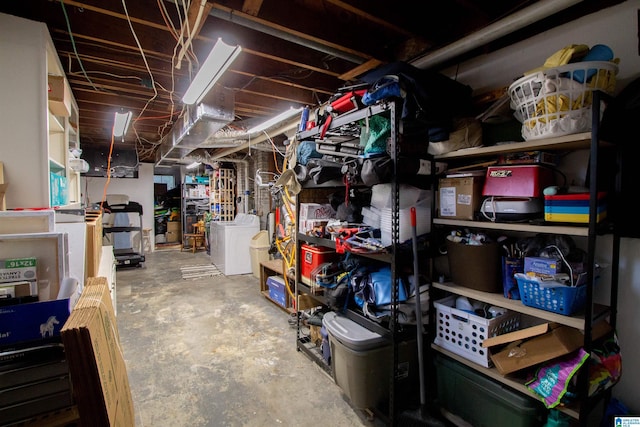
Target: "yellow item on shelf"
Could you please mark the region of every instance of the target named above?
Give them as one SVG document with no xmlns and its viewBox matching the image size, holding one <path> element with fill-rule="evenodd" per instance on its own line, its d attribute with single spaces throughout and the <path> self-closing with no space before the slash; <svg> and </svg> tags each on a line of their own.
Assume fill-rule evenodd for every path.
<svg viewBox="0 0 640 427">
<path fill-rule="evenodd" d="M 589 52 L 589 46 L 582 44 L 571 44 L 557 51 L 545 60 L 544 65 L 523 73 L 526 75 L 547 69 L 569 64 L 570 62 L 574 62 L 585 55 Z"/>
</svg>

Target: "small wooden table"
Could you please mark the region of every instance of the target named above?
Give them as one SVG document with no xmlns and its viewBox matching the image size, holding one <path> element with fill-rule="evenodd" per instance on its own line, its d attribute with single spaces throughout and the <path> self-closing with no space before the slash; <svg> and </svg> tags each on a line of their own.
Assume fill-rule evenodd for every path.
<svg viewBox="0 0 640 427">
<path fill-rule="evenodd" d="M 285 288 L 285 307 L 282 306 L 270 297 L 267 282 L 268 277 L 274 276 L 278 275 L 284 277 L 283 272 L 284 270 L 283 259 L 275 259 L 273 260 L 260 261 L 260 277 L 259 279 L 260 291 L 264 297 L 273 302 L 283 309 L 291 312 L 293 311 L 288 309 L 291 307 L 291 298 Z"/>
<path fill-rule="evenodd" d="M 185 249 L 189 248 L 189 242 L 191 239 L 191 245 L 190 247 L 193 253 L 200 249 L 206 249 L 205 235 L 204 231 L 204 227 L 199 224 L 193 224 L 194 232 L 192 233 L 185 233 L 183 237 L 183 245 L 181 251 Z"/>
</svg>

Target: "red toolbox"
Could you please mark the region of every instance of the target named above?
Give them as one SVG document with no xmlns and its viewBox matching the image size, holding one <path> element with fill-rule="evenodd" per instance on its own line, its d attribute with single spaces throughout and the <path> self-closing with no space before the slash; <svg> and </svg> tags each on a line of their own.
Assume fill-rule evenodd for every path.
<svg viewBox="0 0 640 427">
<path fill-rule="evenodd" d="M 301 275 L 303 279 L 311 280 L 310 276 L 312 271 L 321 264 L 335 261 L 337 258 L 337 254 L 335 250 L 329 248 L 305 244 L 301 244 Z"/>
<path fill-rule="evenodd" d="M 554 173 L 552 169 L 541 165 L 502 165 L 488 167 L 483 189 L 483 196 L 533 197 L 543 197 L 543 192 L 544 188 L 555 184 Z"/>
</svg>

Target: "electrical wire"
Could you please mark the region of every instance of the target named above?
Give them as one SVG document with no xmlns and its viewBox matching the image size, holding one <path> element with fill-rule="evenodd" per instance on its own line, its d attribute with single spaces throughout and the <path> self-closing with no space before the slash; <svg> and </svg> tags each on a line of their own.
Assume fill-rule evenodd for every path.
<svg viewBox="0 0 640 427">
<path fill-rule="evenodd" d="M 188 24 L 189 24 L 188 19 L 186 20 L 189 31 L 189 35 L 186 41 L 182 42 L 182 47 L 178 55 L 178 62 L 176 66 L 179 70 L 179 65 L 180 65 L 185 54 L 185 51 L 191 49 L 192 41 L 194 37 L 193 31 L 197 31 L 200 24 L 204 10 L 207 0 L 200 0 L 200 4 L 198 9 L 198 13 L 196 19 L 194 23 L 193 28 L 190 28 Z"/>
<path fill-rule="evenodd" d="M 178 2 L 175 2 L 178 18 L 180 22 L 181 31 L 179 35 L 173 23 L 169 18 L 169 15 L 163 3 L 159 0 L 160 10 L 167 26 L 173 29 L 171 32 L 174 36 L 177 42 L 173 51 L 171 73 L 171 79 L 172 87 L 170 93 L 171 110 L 170 113 L 172 118 L 174 116 L 175 106 L 173 99 L 173 95 L 175 91 L 175 76 L 174 69 L 179 69 L 184 55 L 184 49 L 181 50 L 180 57 L 177 61 L 176 58 L 178 46 L 184 46 L 183 42 L 183 38 L 185 26 L 185 20 L 182 19 L 182 16 Z M 192 49 L 192 45 L 189 45 L 186 51 L 190 72 L 193 68 L 193 65 L 199 65 L 197 58 Z M 173 121 L 169 121 L 158 127 L 158 133 L 162 139 L 167 128 L 175 123 Z M 184 113 L 186 107 L 183 105 L 178 116 Z M 187 6 L 183 1 L 182 3 L 185 10 L 185 19 Z"/>
<path fill-rule="evenodd" d="M 76 58 L 85 77 L 88 82 L 90 83 L 94 90 L 99 91 L 99 90 L 88 76 L 86 72 L 83 64 L 79 57 L 76 46 L 72 31 L 71 32 L 70 22 L 64 4 L 64 0 L 59 0 L 62 8 L 70 39 Z"/>
<path fill-rule="evenodd" d="M 141 118 L 146 110 L 150 103 L 157 98 L 158 94 L 155 81 L 153 74 L 150 69 L 146 56 L 135 31 L 132 24 L 128 10 L 126 6 L 126 0 L 122 0 L 122 3 L 125 13 L 129 27 L 139 49 L 142 58 L 146 68 L 151 80 L 152 86 L 154 92 L 154 96 L 149 99 L 141 110 L 137 117 L 137 118 Z M 135 122 L 134 120 L 133 130 L 138 140 L 140 137 L 135 126 Z"/>
</svg>

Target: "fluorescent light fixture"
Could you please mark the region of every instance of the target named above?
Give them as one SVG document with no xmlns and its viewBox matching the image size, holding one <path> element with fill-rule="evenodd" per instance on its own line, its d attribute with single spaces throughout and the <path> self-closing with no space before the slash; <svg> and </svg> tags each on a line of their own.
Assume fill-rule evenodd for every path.
<svg viewBox="0 0 640 427">
<path fill-rule="evenodd" d="M 186 166 L 186 169 L 193 169 L 197 167 L 202 163 L 196 161 Z"/>
<path fill-rule="evenodd" d="M 132 112 L 128 111 L 130 112 L 122 113 L 116 112 L 114 117 L 113 136 L 116 137 L 123 137 L 127 130 L 129 126 L 132 116 Z"/>
<path fill-rule="evenodd" d="M 264 130 L 301 112 L 303 108 L 291 108 L 268 120 L 255 126 L 246 132 L 250 134 L 263 131 Z"/>
<path fill-rule="evenodd" d="M 199 103 L 231 64 L 241 51 L 241 46 L 231 46 L 224 43 L 220 37 L 204 62 L 182 98 L 183 103 L 189 105 Z"/>
</svg>

